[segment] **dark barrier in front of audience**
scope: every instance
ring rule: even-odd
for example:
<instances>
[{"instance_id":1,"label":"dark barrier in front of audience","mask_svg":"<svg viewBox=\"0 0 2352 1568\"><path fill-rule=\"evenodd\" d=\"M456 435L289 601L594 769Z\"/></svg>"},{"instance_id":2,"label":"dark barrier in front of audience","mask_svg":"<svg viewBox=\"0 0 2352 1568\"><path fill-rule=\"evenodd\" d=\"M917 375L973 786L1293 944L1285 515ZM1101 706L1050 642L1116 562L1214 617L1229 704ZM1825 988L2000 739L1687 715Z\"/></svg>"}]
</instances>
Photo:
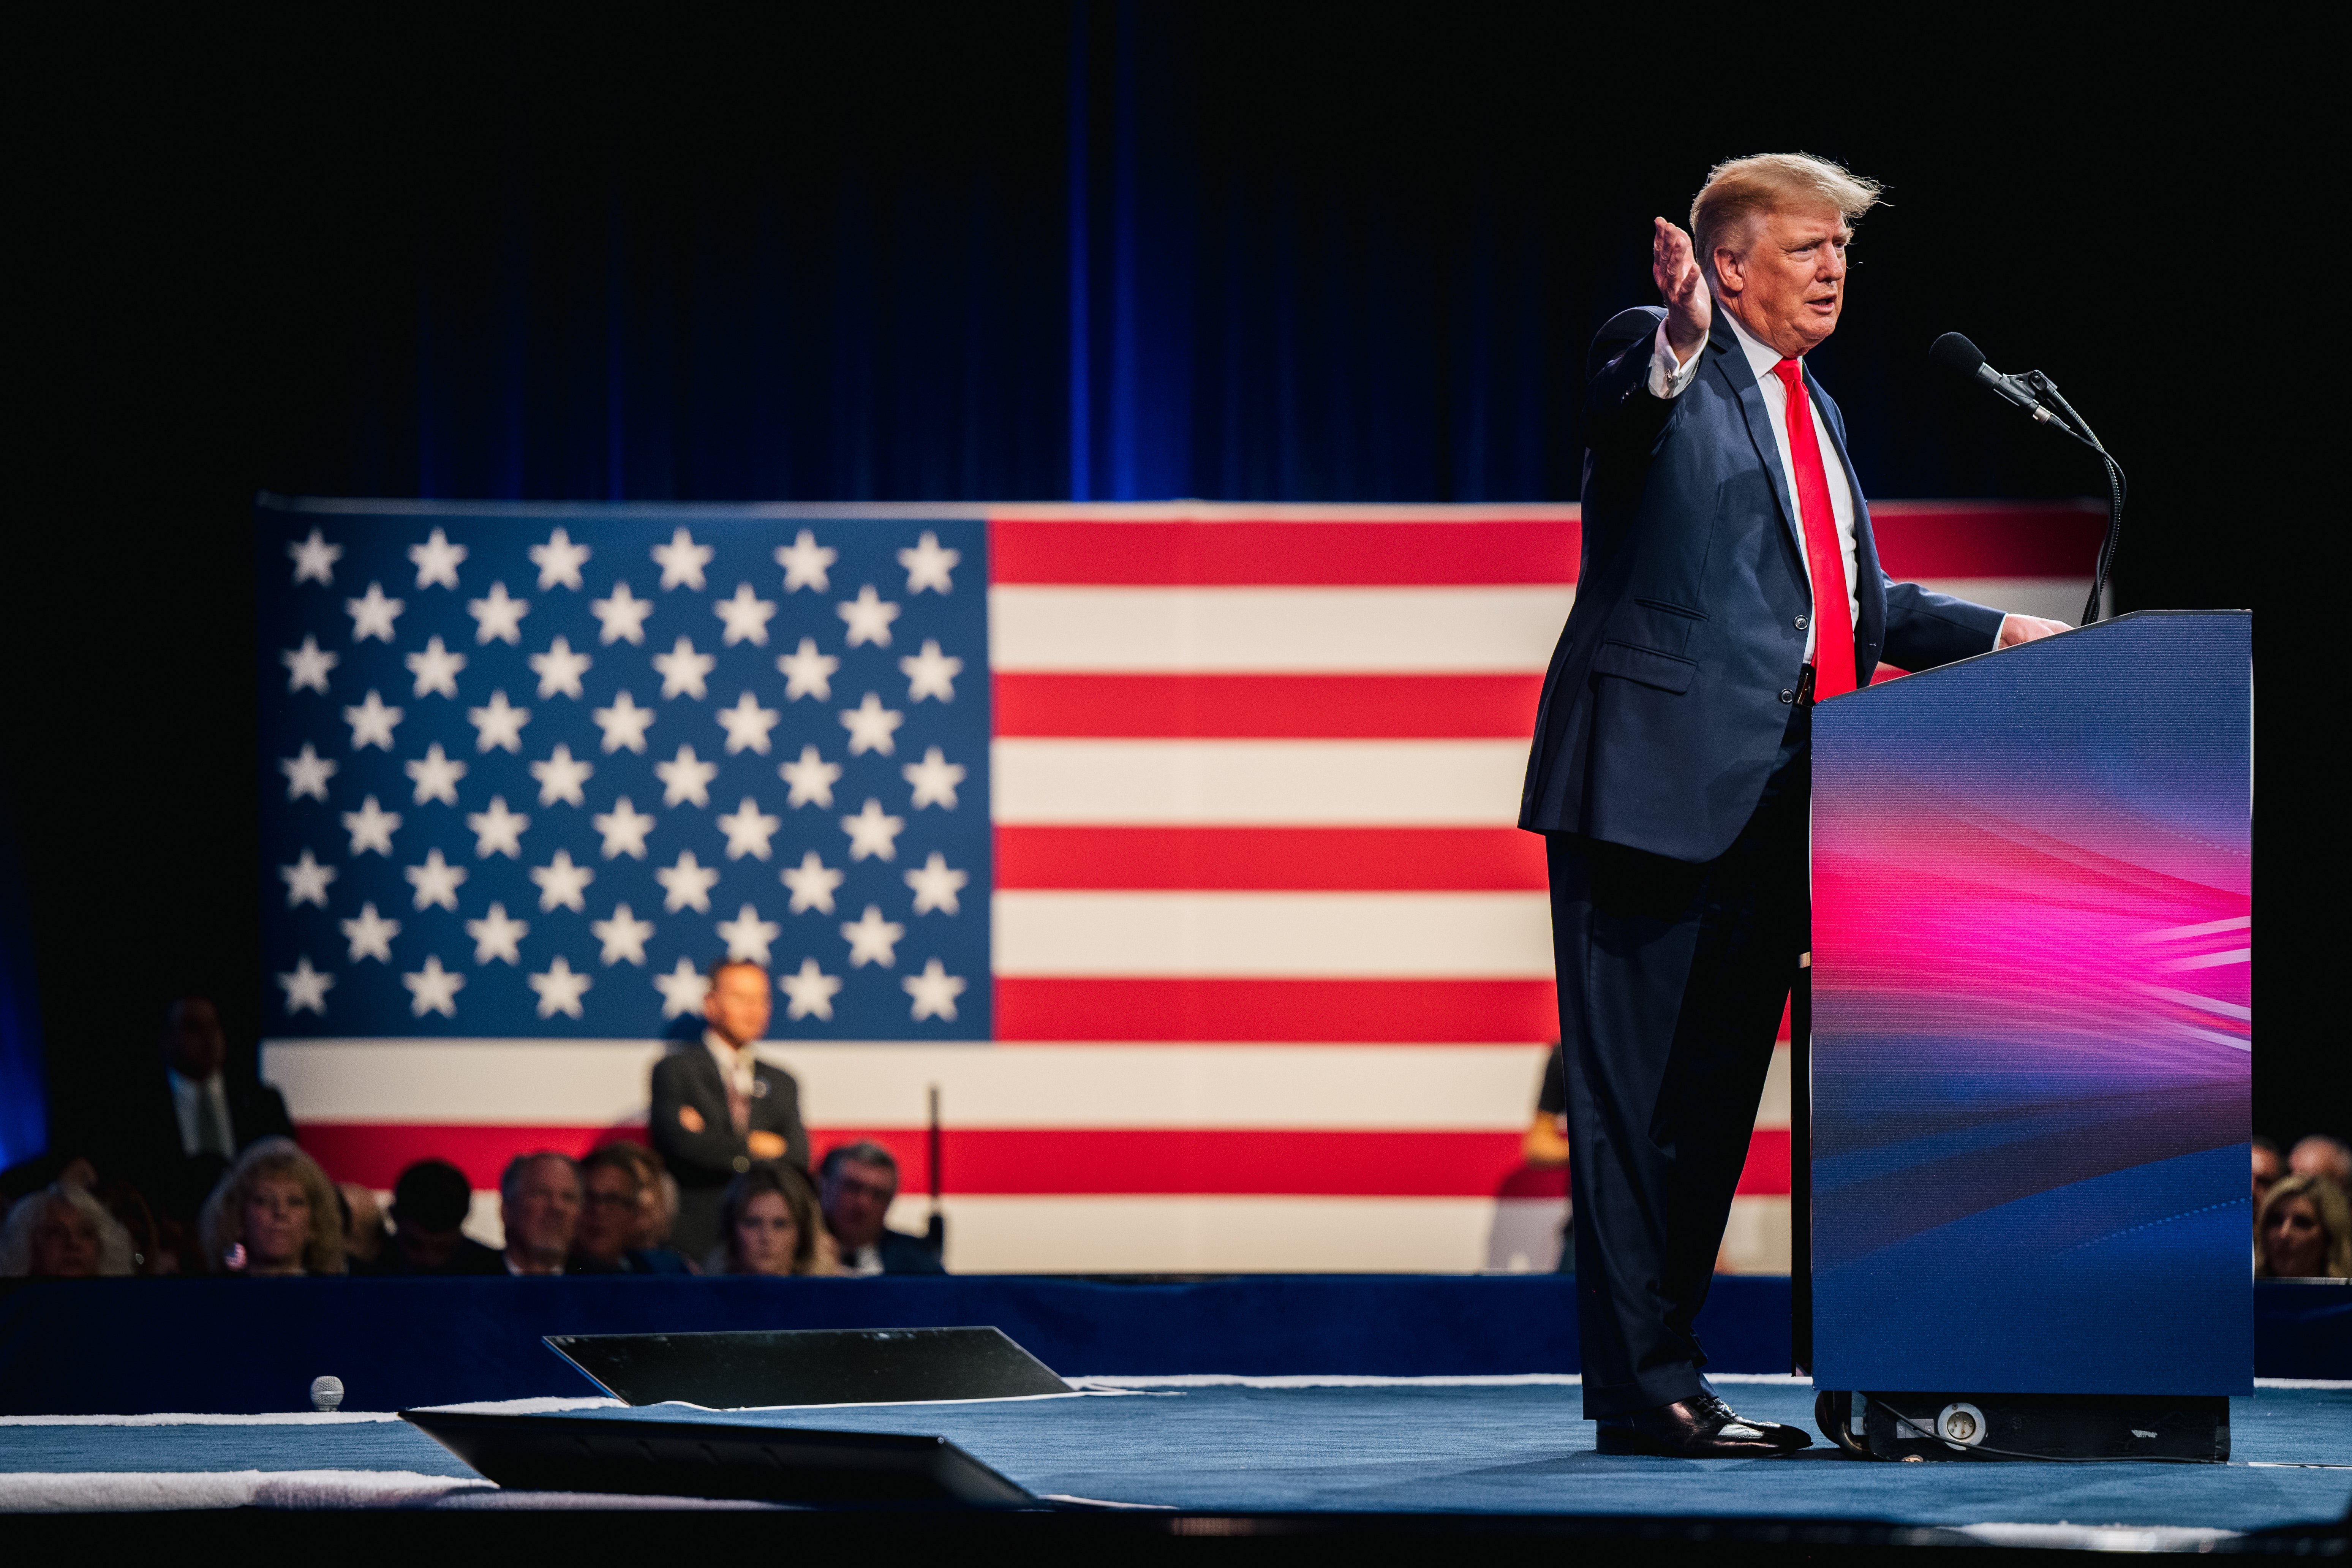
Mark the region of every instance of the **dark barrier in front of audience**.
<instances>
[{"instance_id":1,"label":"dark barrier in front of audience","mask_svg":"<svg viewBox=\"0 0 2352 1568\"><path fill-rule=\"evenodd\" d=\"M993 1325L1064 1375L1245 1374L1486 1375L1578 1371L1572 1276L1245 1276L1191 1282L1122 1283L1022 1277L782 1279L662 1278L26 1281L0 1286L0 1412L17 1415L305 1410L313 1377L341 1378L347 1410L369 1410L532 1396L594 1396L598 1389L541 1342L542 1335ZM2352 1378L2352 1289L2263 1280L2255 1290L2258 1375ZM1790 1341L1789 1285L1785 1277L1721 1276L1697 1324L1716 1373L1786 1373Z\"/></svg>"}]
</instances>

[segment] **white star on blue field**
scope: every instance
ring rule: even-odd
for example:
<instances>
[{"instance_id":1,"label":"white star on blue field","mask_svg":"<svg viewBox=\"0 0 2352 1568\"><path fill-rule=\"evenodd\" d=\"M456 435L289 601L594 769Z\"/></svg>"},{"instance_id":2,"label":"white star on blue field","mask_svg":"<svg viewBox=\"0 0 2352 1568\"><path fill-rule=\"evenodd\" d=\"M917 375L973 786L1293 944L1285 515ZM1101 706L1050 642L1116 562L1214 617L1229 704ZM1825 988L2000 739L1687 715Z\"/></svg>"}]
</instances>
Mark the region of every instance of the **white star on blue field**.
<instances>
[{"instance_id":1,"label":"white star on blue field","mask_svg":"<svg viewBox=\"0 0 2352 1568\"><path fill-rule=\"evenodd\" d=\"M991 1021L985 524L978 521L761 520L673 508L650 520L598 509L412 515L262 509L257 511L265 915L272 1037L648 1037L693 1032L707 968L721 954L761 962L776 979L775 1037L985 1040Z\"/></svg>"}]
</instances>

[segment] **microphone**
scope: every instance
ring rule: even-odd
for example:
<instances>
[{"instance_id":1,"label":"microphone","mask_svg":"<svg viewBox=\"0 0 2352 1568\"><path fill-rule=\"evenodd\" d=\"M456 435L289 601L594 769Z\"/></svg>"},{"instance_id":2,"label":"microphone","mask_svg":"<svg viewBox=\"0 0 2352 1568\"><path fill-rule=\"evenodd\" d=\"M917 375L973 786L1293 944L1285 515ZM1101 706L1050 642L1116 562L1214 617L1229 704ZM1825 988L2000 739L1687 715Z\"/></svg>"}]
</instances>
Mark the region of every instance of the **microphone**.
<instances>
[{"instance_id":1,"label":"microphone","mask_svg":"<svg viewBox=\"0 0 2352 1568\"><path fill-rule=\"evenodd\" d=\"M2031 415L2039 423L2052 423L2056 416L2042 405L2038 394L2022 380L1996 372L1986 363L1984 354L1965 335L1948 331L1938 338L1931 347L1930 357L1935 363L1964 378L1978 383Z\"/></svg>"}]
</instances>

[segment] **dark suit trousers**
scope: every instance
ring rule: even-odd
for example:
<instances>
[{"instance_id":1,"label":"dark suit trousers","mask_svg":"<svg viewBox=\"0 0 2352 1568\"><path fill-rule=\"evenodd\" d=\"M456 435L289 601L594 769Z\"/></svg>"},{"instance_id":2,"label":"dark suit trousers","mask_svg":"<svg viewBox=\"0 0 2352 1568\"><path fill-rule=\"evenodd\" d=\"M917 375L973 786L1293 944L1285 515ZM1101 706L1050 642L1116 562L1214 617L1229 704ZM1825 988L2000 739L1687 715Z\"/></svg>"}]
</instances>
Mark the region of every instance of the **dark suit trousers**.
<instances>
[{"instance_id":1,"label":"dark suit trousers","mask_svg":"<svg viewBox=\"0 0 2352 1568\"><path fill-rule=\"evenodd\" d=\"M1574 835L1546 835L1568 1101L1583 1407L1587 1418L1607 1418L1700 1394L1705 1357L1692 1324L1706 1299L1761 1095L1780 1017L1808 931L1809 710L1799 710L1759 804L1734 844L1715 860L1696 865Z\"/></svg>"}]
</instances>

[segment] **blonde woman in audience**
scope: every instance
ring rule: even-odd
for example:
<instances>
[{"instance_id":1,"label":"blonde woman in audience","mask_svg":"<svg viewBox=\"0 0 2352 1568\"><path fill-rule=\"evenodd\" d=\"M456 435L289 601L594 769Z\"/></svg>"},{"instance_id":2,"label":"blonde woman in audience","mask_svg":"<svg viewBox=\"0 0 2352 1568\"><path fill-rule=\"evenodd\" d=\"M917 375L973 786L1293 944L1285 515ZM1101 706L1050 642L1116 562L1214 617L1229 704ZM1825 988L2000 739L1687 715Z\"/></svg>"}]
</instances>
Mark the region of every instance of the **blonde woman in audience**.
<instances>
[{"instance_id":1,"label":"blonde woman in audience","mask_svg":"<svg viewBox=\"0 0 2352 1568\"><path fill-rule=\"evenodd\" d=\"M205 1203L198 1224L207 1266L211 1272L248 1276L341 1275L346 1272L341 1215L333 1185L321 1167L288 1138L260 1139L245 1151Z\"/></svg>"},{"instance_id":2,"label":"blonde woman in audience","mask_svg":"<svg viewBox=\"0 0 2352 1568\"><path fill-rule=\"evenodd\" d=\"M729 1184L720 1205L720 1239L705 1260L705 1273L749 1275L830 1275L839 1271L820 1217L814 1188L798 1167L781 1162L758 1163Z\"/></svg>"},{"instance_id":3,"label":"blonde woman in audience","mask_svg":"<svg viewBox=\"0 0 2352 1568\"><path fill-rule=\"evenodd\" d=\"M2271 1188L2255 1222L2258 1248L2256 1275L2264 1278L2352 1278L2352 1211L2342 1190L2323 1175L2299 1174L2284 1177Z\"/></svg>"},{"instance_id":4,"label":"blonde woman in audience","mask_svg":"<svg viewBox=\"0 0 2352 1568\"><path fill-rule=\"evenodd\" d=\"M131 1233L84 1187L61 1182L19 1201L7 1214L5 1226L0 1226L0 1277L64 1279L122 1276L134 1274Z\"/></svg>"}]
</instances>

